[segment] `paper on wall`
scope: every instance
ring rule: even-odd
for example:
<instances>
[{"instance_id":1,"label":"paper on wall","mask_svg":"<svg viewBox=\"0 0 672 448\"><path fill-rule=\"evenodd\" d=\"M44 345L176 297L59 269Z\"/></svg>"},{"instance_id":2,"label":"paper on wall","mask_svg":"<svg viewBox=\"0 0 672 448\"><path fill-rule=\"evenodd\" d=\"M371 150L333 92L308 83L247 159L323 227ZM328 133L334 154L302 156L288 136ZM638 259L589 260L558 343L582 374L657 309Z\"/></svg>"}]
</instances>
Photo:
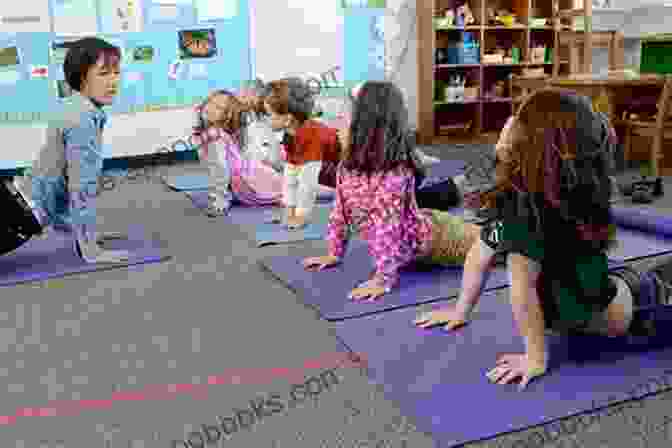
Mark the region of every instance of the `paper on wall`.
<instances>
[{"instance_id":1,"label":"paper on wall","mask_svg":"<svg viewBox=\"0 0 672 448\"><path fill-rule=\"evenodd\" d=\"M237 16L239 7L238 4L238 0L218 0L214 1L210 0L195 0L194 4L196 8L199 21L207 21L227 19L233 18Z\"/></svg>"},{"instance_id":2,"label":"paper on wall","mask_svg":"<svg viewBox=\"0 0 672 448\"><path fill-rule=\"evenodd\" d=\"M46 32L50 32L49 7L49 0L23 0L17 1L3 0L0 10L0 33Z\"/></svg>"},{"instance_id":3,"label":"paper on wall","mask_svg":"<svg viewBox=\"0 0 672 448\"><path fill-rule=\"evenodd\" d=\"M100 0L102 29L102 32L107 33L142 32L142 9L140 4L140 0Z\"/></svg>"},{"instance_id":4,"label":"paper on wall","mask_svg":"<svg viewBox=\"0 0 672 448\"><path fill-rule=\"evenodd\" d=\"M189 67L190 71L190 79L202 79L207 78L208 73L207 72L207 68L205 64L199 63L191 63Z\"/></svg>"},{"instance_id":5,"label":"paper on wall","mask_svg":"<svg viewBox=\"0 0 672 448\"><path fill-rule=\"evenodd\" d=\"M31 78L35 79L40 78L47 78L49 77L49 73L48 66L37 66L31 65L30 68L30 74Z\"/></svg>"},{"instance_id":6,"label":"paper on wall","mask_svg":"<svg viewBox=\"0 0 672 448\"><path fill-rule=\"evenodd\" d=\"M183 66L182 62L178 60L177 60L170 64L168 72L168 77L173 80L177 79L182 70L182 66Z\"/></svg>"},{"instance_id":7,"label":"paper on wall","mask_svg":"<svg viewBox=\"0 0 672 448\"><path fill-rule=\"evenodd\" d=\"M98 31L96 0L53 0L54 18L54 31L56 34L71 35L83 35L96 34Z\"/></svg>"}]
</instances>

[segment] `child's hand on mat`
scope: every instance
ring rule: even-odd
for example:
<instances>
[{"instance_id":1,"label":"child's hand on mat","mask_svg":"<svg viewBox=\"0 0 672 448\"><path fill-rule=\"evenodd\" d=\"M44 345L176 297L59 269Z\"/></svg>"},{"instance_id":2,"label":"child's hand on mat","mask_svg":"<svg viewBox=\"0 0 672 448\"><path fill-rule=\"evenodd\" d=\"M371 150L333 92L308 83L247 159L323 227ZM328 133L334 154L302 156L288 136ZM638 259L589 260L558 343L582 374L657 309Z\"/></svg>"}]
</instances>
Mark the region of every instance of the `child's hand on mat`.
<instances>
[{"instance_id":1,"label":"child's hand on mat","mask_svg":"<svg viewBox=\"0 0 672 448\"><path fill-rule=\"evenodd\" d=\"M532 361L526 354L505 354L500 356L495 368L489 371L486 375L491 382L502 385L510 383L520 378L519 390L523 390L534 378L542 376L546 373L546 367L545 363Z\"/></svg>"},{"instance_id":2,"label":"child's hand on mat","mask_svg":"<svg viewBox=\"0 0 672 448\"><path fill-rule=\"evenodd\" d=\"M326 268L334 266L340 262L339 258L329 255L324 256L316 257L310 257L303 260L303 265L306 270L313 272L321 271Z\"/></svg>"},{"instance_id":3,"label":"child's hand on mat","mask_svg":"<svg viewBox=\"0 0 672 448\"><path fill-rule=\"evenodd\" d=\"M369 301L374 301L389 291L389 289L376 283L374 280L370 280L361 284L357 287L352 290L348 297L352 300L361 300L369 298Z\"/></svg>"},{"instance_id":4,"label":"child's hand on mat","mask_svg":"<svg viewBox=\"0 0 672 448\"><path fill-rule=\"evenodd\" d=\"M369 297L369 301L374 301L376 300L387 292L386 287L376 286L371 286L369 287L358 287L352 290L348 297L352 300L363 300Z\"/></svg>"},{"instance_id":5,"label":"child's hand on mat","mask_svg":"<svg viewBox=\"0 0 672 448\"><path fill-rule=\"evenodd\" d=\"M436 327L437 326L443 326L443 330L450 331L455 330L467 324L468 322L468 313L461 311L454 305L450 305L439 310L432 311L423 313L414 320L414 324L423 329Z\"/></svg>"}]
</instances>

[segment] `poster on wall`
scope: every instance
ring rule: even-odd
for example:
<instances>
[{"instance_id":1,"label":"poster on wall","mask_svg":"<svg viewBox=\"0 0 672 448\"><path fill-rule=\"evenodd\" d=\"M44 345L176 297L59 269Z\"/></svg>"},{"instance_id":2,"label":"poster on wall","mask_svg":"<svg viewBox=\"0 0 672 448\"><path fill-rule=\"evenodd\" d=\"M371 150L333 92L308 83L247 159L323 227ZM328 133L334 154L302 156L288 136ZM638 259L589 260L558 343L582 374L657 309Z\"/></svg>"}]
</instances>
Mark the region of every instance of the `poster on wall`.
<instances>
[{"instance_id":1,"label":"poster on wall","mask_svg":"<svg viewBox=\"0 0 672 448\"><path fill-rule=\"evenodd\" d=\"M70 35L89 35L98 33L96 0L53 0L54 18L54 31L57 34Z\"/></svg>"},{"instance_id":2,"label":"poster on wall","mask_svg":"<svg viewBox=\"0 0 672 448\"><path fill-rule=\"evenodd\" d=\"M46 32L50 32L49 7L49 0L25 0L17 1L3 0L0 12L0 33Z\"/></svg>"},{"instance_id":3,"label":"poster on wall","mask_svg":"<svg viewBox=\"0 0 672 448\"><path fill-rule=\"evenodd\" d=\"M156 49L152 45L144 44L142 45L138 45L132 48L128 52L128 62L135 64L147 64L153 62L156 55Z\"/></svg>"},{"instance_id":4,"label":"poster on wall","mask_svg":"<svg viewBox=\"0 0 672 448\"><path fill-rule=\"evenodd\" d=\"M107 33L141 32L143 21L140 0L100 0L100 12L101 18L102 32Z\"/></svg>"},{"instance_id":5,"label":"poster on wall","mask_svg":"<svg viewBox=\"0 0 672 448\"><path fill-rule=\"evenodd\" d=\"M235 18L238 14L239 4L239 0L219 0L215 1L207 0L195 0L194 4L196 8L198 20L202 22L226 19Z\"/></svg>"},{"instance_id":6,"label":"poster on wall","mask_svg":"<svg viewBox=\"0 0 672 448\"><path fill-rule=\"evenodd\" d=\"M217 44L216 40L215 29L210 28L208 29L191 29L178 31L178 53L180 59L209 58L216 56L217 52Z\"/></svg>"},{"instance_id":7,"label":"poster on wall","mask_svg":"<svg viewBox=\"0 0 672 448\"><path fill-rule=\"evenodd\" d=\"M0 85L12 85L17 83L22 78L19 70L21 62L21 55L18 46L13 42L7 42L0 45Z\"/></svg>"},{"instance_id":8,"label":"poster on wall","mask_svg":"<svg viewBox=\"0 0 672 448\"><path fill-rule=\"evenodd\" d=\"M341 4L343 9L356 8L386 8L387 0L341 0Z\"/></svg>"}]
</instances>

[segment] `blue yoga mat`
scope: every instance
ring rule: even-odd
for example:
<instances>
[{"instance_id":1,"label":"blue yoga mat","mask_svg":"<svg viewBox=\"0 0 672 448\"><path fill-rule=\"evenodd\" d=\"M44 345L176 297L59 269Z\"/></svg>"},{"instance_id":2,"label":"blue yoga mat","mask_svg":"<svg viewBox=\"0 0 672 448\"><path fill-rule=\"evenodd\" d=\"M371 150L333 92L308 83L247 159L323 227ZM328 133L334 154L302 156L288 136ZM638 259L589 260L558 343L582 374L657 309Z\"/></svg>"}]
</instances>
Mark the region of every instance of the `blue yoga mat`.
<instances>
[{"instance_id":1,"label":"blue yoga mat","mask_svg":"<svg viewBox=\"0 0 672 448\"><path fill-rule=\"evenodd\" d=\"M209 183L209 179L208 175L200 174L191 175L187 175L165 176L162 178L165 184L175 191L207 191Z\"/></svg>"},{"instance_id":2,"label":"blue yoga mat","mask_svg":"<svg viewBox=\"0 0 672 448\"><path fill-rule=\"evenodd\" d=\"M418 312L445 306L446 302L410 309L397 310L363 318L335 323L336 334L349 349L367 357L370 378L384 389L385 397L396 402L401 412L412 420L420 431L430 433L441 448L448 448L531 427L619 402L641 397L654 391L649 381L654 378L672 377L670 340L672 329L669 323L656 342L669 344L653 352L628 345L624 338L610 338L594 336L549 336L551 365L547 375L529 384L525 391L519 392L516 385L499 386L489 383L485 375L495 364L497 356L502 353L523 353L524 345L517 333L507 295L492 292L484 295L473 322L456 332L448 333L439 328L430 330L420 329L411 324Z\"/></svg>"},{"instance_id":3,"label":"blue yoga mat","mask_svg":"<svg viewBox=\"0 0 672 448\"><path fill-rule=\"evenodd\" d=\"M271 222L274 216L280 213L281 209L277 207L254 207L235 205L231 208L229 215L216 218L224 222L229 222L242 226L247 229L254 229L257 247L279 244L284 244L312 240L317 240L325 238L327 230L328 218L331 207L331 201L317 205L313 213L313 221L304 228L299 230L288 230L278 223ZM204 211L208 204L207 192L185 192L198 209Z\"/></svg>"},{"instance_id":4,"label":"blue yoga mat","mask_svg":"<svg viewBox=\"0 0 672 448\"><path fill-rule=\"evenodd\" d=\"M0 257L0 286L9 286L77 274L104 270L124 268L135 265L160 262L170 259L163 247L163 243L155 238L149 240L141 227L129 227L127 235L129 239L106 242L104 247L114 250L126 250L130 252L131 258L127 263L94 265L85 263L74 253L72 239L68 234L54 231L45 239L33 239L15 251Z\"/></svg>"},{"instance_id":5,"label":"blue yoga mat","mask_svg":"<svg viewBox=\"0 0 672 448\"><path fill-rule=\"evenodd\" d=\"M456 296L461 286L462 268L458 267L422 266L410 267L402 272L398 288L374 302L355 302L348 299L349 292L361 282L367 280L374 267L364 242L360 241L353 241L343 263L335 267L318 272L307 272L301 264L302 259L292 256L277 256L264 259L260 263L280 281L295 292L305 304L318 310L322 317L331 321L354 318L399 308L413 306L438 300L442 298ZM503 268L498 267L492 274L487 285L488 289L505 287L508 283L507 276Z\"/></svg>"},{"instance_id":6,"label":"blue yoga mat","mask_svg":"<svg viewBox=\"0 0 672 448\"><path fill-rule=\"evenodd\" d=\"M614 222L618 227L619 246L610 254L610 259L624 261L631 261L665 254L672 253L672 216L667 215L653 209L638 207L613 207L612 211Z\"/></svg>"}]
</instances>

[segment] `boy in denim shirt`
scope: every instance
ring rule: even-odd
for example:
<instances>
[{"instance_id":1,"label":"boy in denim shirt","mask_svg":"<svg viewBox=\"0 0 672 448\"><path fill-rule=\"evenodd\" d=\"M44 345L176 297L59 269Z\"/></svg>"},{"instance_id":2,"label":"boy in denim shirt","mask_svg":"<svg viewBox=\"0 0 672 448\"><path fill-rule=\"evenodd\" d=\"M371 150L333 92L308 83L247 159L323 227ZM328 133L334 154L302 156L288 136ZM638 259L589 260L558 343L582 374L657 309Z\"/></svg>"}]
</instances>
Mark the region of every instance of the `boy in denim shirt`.
<instances>
[{"instance_id":1,"label":"boy in denim shirt","mask_svg":"<svg viewBox=\"0 0 672 448\"><path fill-rule=\"evenodd\" d=\"M120 263L129 260L127 251L107 251L101 246L102 240L116 235L98 235L96 231L96 202L98 179L102 172L103 159L102 146L102 133L107 120L103 107L111 104L118 91L120 72L120 49L98 38L85 38L76 42L66 56L63 67L66 81L76 93L64 103L61 118L50 121L46 142L33 165L32 196L33 212L43 229L49 226L73 234L73 247L77 254L88 263ZM20 192L13 190L16 199L21 196ZM11 190L13 186L5 184L6 188Z\"/></svg>"}]
</instances>

